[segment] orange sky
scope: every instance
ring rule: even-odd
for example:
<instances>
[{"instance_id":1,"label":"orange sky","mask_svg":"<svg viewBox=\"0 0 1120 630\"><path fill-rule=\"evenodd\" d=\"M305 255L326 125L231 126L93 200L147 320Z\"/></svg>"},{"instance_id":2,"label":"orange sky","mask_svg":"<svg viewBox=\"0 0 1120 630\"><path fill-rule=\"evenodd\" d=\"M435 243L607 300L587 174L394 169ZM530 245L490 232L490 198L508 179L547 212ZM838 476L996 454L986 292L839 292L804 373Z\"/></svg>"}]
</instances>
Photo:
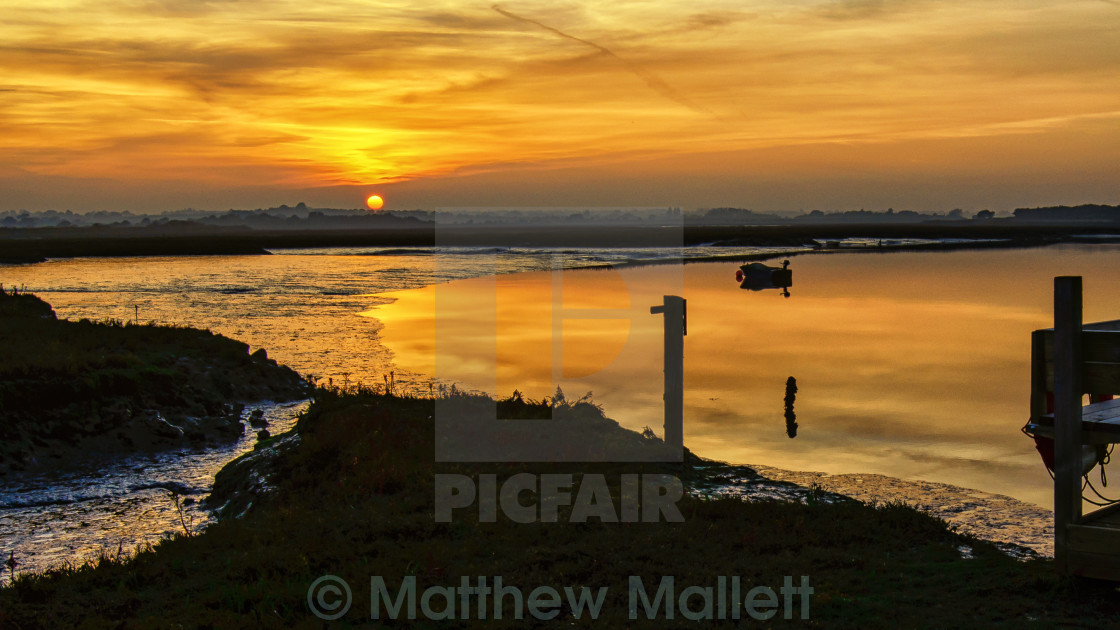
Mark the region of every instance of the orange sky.
<instances>
[{"instance_id":1,"label":"orange sky","mask_svg":"<svg viewBox=\"0 0 1120 630\"><path fill-rule=\"evenodd\" d=\"M815 209L1009 209L1026 205L1120 201L1120 1L934 0L559 2L265 2L257 0L126 0L0 2L0 210L249 208L304 201L313 206L362 207L368 193L380 192L390 209L468 206L736 206L787 212Z\"/></svg>"}]
</instances>

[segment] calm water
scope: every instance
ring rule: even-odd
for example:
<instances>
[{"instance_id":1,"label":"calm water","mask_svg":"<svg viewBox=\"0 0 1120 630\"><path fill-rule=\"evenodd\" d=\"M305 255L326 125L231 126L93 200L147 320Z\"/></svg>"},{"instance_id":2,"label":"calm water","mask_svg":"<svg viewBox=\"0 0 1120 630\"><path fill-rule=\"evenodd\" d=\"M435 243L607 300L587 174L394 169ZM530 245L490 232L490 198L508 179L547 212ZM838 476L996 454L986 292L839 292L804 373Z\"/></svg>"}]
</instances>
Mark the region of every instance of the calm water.
<instances>
[{"instance_id":1,"label":"calm water","mask_svg":"<svg viewBox=\"0 0 1120 630\"><path fill-rule=\"evenodd\" d=\"M380 322L359 314L391 300L375 293L424 286L451 279L545 269L647 261L707 253L704 249L542 250L511 248L480 250L440 248L438 260L428 248L381 249L333 249L279 251L273 256L157 257L56 260L34 265L0 266L0 281L5 287L22 286L52 303L59 317L150 321L207 328L268 350L270 356L304 374L339 383L378 383L392 370L400 388L427 393L429 378L394 364L391 353L379 342ZM15 551L21 572L80 562L104 552L128 551L183 528L168 489L174 489L188 502L183 515L194 530L210 520L196 502L208 494L217 470L254 446L254 431L247 430L243 440L221 447L77 462L66 473L10 476L0 483L0 554ZM289 429L305 404L260 404L274 434ZM743 248L744 255L766 249Z\"/></svg>"},{"instance_id":2,"label":"calm water","mask_svg":"<svg viewBox=\"0 0 1120 630\"><path fill-rule=\"evenodd\" d=\"M279 250L270 256L212 256L60 259L32 265L0 266L0 283L7 287L22 286L52 303L59 317L132 320L137 314L141 322L171 323L209 329L267 350L270 356L300 372L339 382L381 382L382 375L392 369L389 354L379 341L380 322L357 314L391 300L375 294L403 289L418 288L449 280L546 269L661 260L675 256L711 253L708 249L551 250L508 248L488 250L449 248L434 250L430 248L327 248L314 250ZM427 392L427 381L412 383L408 370L397 365L398 377ZM742 254L766 252L767 248L740 248Z\"/></svg>"},{"instance_id":3,"label":"calm water","mask_svg":"<svg viewBox=\"0 0 1120 630\"><path fill-rule=\"evenodd\" d=\"M661 427L661 317L648 313L669 292L688 298L685 350L685 442L694 452L715 459L837 474L864 473L951 484L1008 495L1041 506L1051 506L1052 483L1030 441L1019 432L1029 413L1030 331L1051 326L1053 276L1084 275L1086 321L1120 318L1120 246L1056 246L1047 249L795 256L792 296L741 290L734 279L737 263L697 263L680 266L526 273L494 279L482 277L387 295L395 300L369 312L383 323L382 340L400 366L503 395L516 387L534 399L551 394L558 383L570 397L590 391L611 416L630 428ZM796 438L788 438L783 401L788 376L796 378Z\"/></svg>"},{"instance_id":4,"label":"calm water","mask_svg":"<svg viewBox=\"0 0 1120 630\"><path fill-rule=\"evenodd\" d=\"M869 499L906 499L999 539L1026 542L1044 551L1051 484L1030 442L1018 432L1028 412L1029 331L1049 325L1053 275L1084 275L1086 320L1120 318L1120 247L1103 245L978 252L817 255L794 257L793 297L740 290L734 279L737 262L553 271L555 267L658 260L680 254L673 250L581 251L501 250L322 250L263 256L63 260L0 269L0 282L33 290L52 303L61 318L132 319L200 326L243 340L300 371L339 382L380 383L389 370L405 388L420 392L447 382L506 395L516 387L533 398L551 395L558 384L572 398L590 391L608 415L633 428L661 428L661 320L648 312L667 293L688 298L688 334L685 344L685 437L690 449L705 457L773 467L766 474L822 485ZM125 462L110 485L95 466L61 480L46 477L5 484L0 494L0 553L15 549L29 569L83 558L99 548L128 548L176 528L162 486L174 482L204 493L217 469L237 453L235 448ZM796 377L796 438L788 438L783 399L788 376ZM268 412L291 420L293 408Z\"/></svg>"},{"instance_id":5,"label":"calm water","mask_svg":"<svg viewBox=\"0 0 1120 630\"><path fill-rule=\"evenodd\" d=\"M498 278L478 278L390 294L393 301L368 312L385 326L381 337L401 366L504 396L516 388L534 398L550 395L558 383L570 398L590 391L610 416L632 429L661 428L661 318L648 312L666 294L684 295L689 302L685 345L685 443L708 458L767 466L766 475L838 491L867 500L904 500L991 539L1027 544L1042 553L1050 551L1052 484L1030 440L1018 431L1028 416L1030 331L1051 325L1053 276L1084 275L1086 321L1120 318L1120 247L1105 245L1018 250L801 256L794 258L793 296L741 290L734 280L735 263L698 263L679 266L527 273ZM788 377L796 378L796 437L789 438L784 401Z\"/></svg>"}]
</instances>

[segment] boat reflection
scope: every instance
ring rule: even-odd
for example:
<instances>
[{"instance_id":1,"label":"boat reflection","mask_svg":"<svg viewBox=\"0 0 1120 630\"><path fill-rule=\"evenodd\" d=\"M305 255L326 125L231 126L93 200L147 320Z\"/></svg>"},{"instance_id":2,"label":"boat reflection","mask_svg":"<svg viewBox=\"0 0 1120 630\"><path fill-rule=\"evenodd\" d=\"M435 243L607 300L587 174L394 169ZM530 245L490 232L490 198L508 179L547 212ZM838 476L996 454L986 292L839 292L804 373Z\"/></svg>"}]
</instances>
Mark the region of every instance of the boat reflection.
<instances>
[{"instance_id":1,"label":"boat reflection","mask_svg":"<svg viewBox=\"0 0 1120 630\"><path fill-rule=\"evenodd\" d=\"M1022 341L1052 318L1052 276L1077 271L1096 287L1120 286L1117 246L1029 250L1001 250L812 256L799 259L799 271L809 270L811 281L801 281L797 300L727 300L729 264L717 262L684 265L683 293L664 266L562 272L565 295L560 304L518 298L555 285L552 273L519 274L487 282L497 286L498 300L480 279L443 284L439 326L434 326L429 289L396 293L373 312L383 325L378 338L392 351L397 367L435 366L433 340L439 330L439 379L506 396L515 388L534 398L550 395L558 385L571 392L592 392L609 416L635 431L662 425L663 322L647 310L670 293L688 297L688 331L684 351L684 433L686 447L702 456L731 462L837 474L870 473L976 488L1050 507L1054 484L1019 433L1029 396L1030 353ZM810 431L798 427L796 440L778 417L778 400L792 374L802 395L796 400L797 424L812 422ZM1120 294L1100 289L1101 299L1087 306L1086 320L1104 320L1120 311ZM598 289L605 297L588 319L573 320L565 302L595 296ZM605 302L608 286L626 288L626 302ZM569 366L574 356L584 357L578 366ZM466 323L480 332L472 337Z\"/></svg>"},{"instance_id":2,"label":"boat reflection","mask_svg":"<svg viewBox=\"0 0 1120 630\"><path fill-rule=\"evenodd\" d=\"M792 284L792 272L789 268L790 260L784 260L781 268L768 266L758 262L743 264L736 273L736 279L740 284L740 288L755 291L775 288L779 288L783 297L791 297L788 289Z\"/></svg>"}]
</instances>

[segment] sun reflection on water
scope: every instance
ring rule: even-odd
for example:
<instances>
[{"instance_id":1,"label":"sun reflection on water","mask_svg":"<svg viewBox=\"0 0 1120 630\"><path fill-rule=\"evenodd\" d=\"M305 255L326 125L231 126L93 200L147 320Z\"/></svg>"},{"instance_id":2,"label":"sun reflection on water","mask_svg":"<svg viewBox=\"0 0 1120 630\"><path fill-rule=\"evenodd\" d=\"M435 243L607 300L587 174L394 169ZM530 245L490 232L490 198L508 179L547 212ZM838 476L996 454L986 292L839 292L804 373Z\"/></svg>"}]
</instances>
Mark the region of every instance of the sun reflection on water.
<instances>
[{"instance_id":1,"label":"sun reflection on water","mask_svg":"<svg viewBox=\"0 0 1120 630\"><path fill-rule=\"evenodd\" d=\"M978 488L1048 507L1052 485L1030 443L1018 431L1028 411L1030 331L1050 325L1052 276L1072 273L1086 276L1086 320L1120 318L1120 296L1108 288L1120 285L1115 246L965 252L806 256L794 259L796 293L787 301L775 293L743 293L733 281L736 263L697 263L684 266L684 296L688 301L688 334L685 341L685 442L694 451L708 458L838 474L871 473ZM661 326L647 308L662 301L667 267L651 267L526 273L496 281L520 299L493 300L493 279L469 280L390 295L395 300L370 312L386 326L381 337L399 365L488 392L507 395L515 388L535 397L548 396L558 385L577 396L589 390L612 418L633 429L661 426ZM603 309L615 319L565 319L562 327L563 371L556 371L552 322L574 304ZM796 374L798 438L790 441L785 432L783 399L788 376ZM558 302L552 297L559 273L564 287L583 287Z\"/></svg>"}]
</instances>

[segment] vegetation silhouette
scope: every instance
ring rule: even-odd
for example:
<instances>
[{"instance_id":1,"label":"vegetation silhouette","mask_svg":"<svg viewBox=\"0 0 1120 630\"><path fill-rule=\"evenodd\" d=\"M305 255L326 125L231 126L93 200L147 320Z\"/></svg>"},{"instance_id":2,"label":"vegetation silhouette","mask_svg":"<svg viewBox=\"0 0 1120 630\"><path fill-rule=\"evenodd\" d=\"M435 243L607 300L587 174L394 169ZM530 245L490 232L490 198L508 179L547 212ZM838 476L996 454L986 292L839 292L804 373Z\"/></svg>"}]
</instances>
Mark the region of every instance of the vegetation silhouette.
<instances>
[{"instance_id":1,"label":"vegetation silhouette","mask_svg":"<svg viewBox=\"0 0 1120 630\"><path fill-rule=\"evenodd\" d=\"M306 385L296 372L269 359L262 348L251 354L248 345L205 330L107 319L101 322L58 320L49 304L34 295L14 290L0 290L0 471L59 465L88 451L118 452L144 449L175 448L196 442L234 439L242 434L239 403L261 400L291 400L306 396Z\"/></svg>"},{"instance_id":2,"label":"vegetation silhouette","mask_svg":"<svg viewBox=\"0 0 1120 630\"><path fill-rule=\"evenodd\" d=\"M179 620L195 627L285 627L319 625L307 608L307 587L323 574L337 575L357 589L379 574L394 591L404 576L415 575L418 589L459 585L459 576L502 575L505 583L522 587L584 585L609 588L598 623L610 627L628 626L628 576L674 576L677 585L714 585L716 576L741 576L744 585L781 586L783 575L810 576L814 590L809 621L790 620L793 626L864 627L886 621L898 627L986 627L1029 616L1043 626L1077 623L1099 627L1112 624L1120 610L1112 585L1073 583L1053 575L1051 560L1013 560L991 544L952 532L942 521L902 505L872 505L820 495L809 505L798 502L717 498L695 490L701 482L739 473L728 466L691 457L680 476L690 490L679 504L685 523L568 523L563 516L571 506L560 506L561 519L554 523L480 522L476 511L465 509L450 524L432 521L434 473L497 474L500 481L520 472L580 474L658 470L655 465L515 464L439 464L433 461L434 397L401 396L354 386L319 390L292 432L272 438L221 472L213 499L220 504L238 494L221 494L255 477L266 480L248 498L251 505L189 537L179 533L155 545L37 574L18 574L12 587L0 589L0 625L22 628L117 625L154 629ZM551 412L553 403L510 396L506 414ZM591 622L564 608L558 621L581 626ZM513 617L510 597L500 627L522 627ZM643 626L679 627L680 619L643 621ZM369 616L356 605L346 619L356 625ZM467 404L483 397L458 393ZM536 500L528 491L520 500L527 505ZM972 548L970 558L961 557L961 546Z\"/></svg>"}]
</instances>

